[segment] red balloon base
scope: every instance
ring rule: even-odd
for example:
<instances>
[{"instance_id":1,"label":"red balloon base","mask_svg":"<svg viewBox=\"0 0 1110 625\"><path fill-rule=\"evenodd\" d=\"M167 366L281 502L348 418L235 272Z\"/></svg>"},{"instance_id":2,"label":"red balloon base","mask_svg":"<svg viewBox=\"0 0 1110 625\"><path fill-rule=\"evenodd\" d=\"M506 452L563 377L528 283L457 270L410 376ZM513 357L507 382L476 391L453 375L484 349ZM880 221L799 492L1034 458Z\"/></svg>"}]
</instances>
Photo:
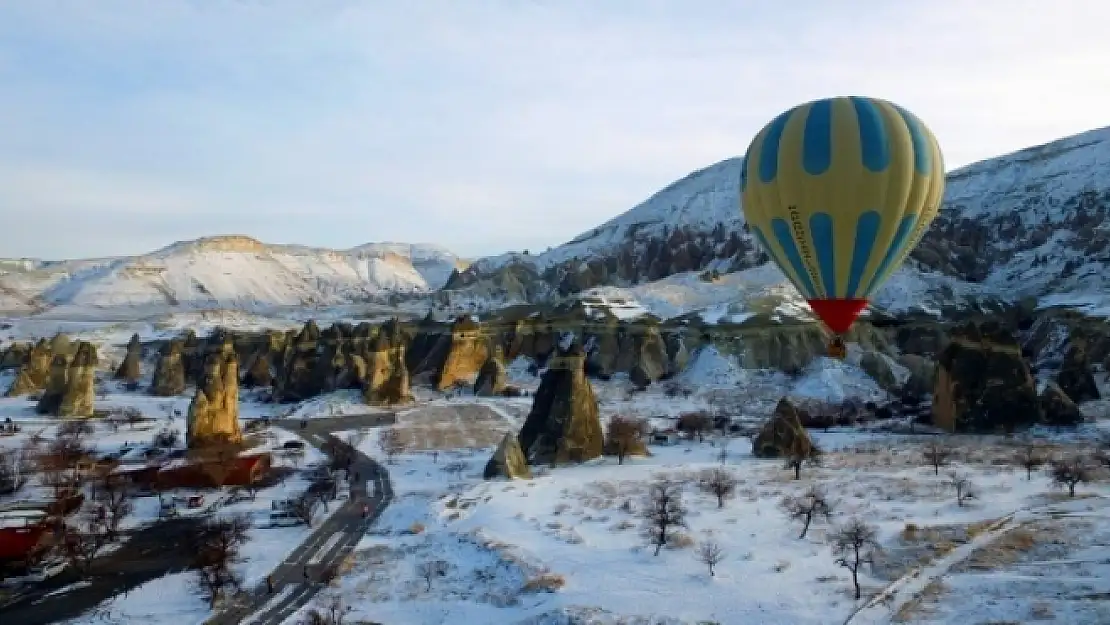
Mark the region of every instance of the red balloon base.
<instances>
[{"instance_id":1,"label":"red balloon base","mask_svg":"<svg viewBox=\"0 0 1110 625\"><path fill-rule=\"evenodd\" d=\"M866 299L852 298L854 299L812 299L806 301L818 317L836 334L845 334L868 304Z\"/></svg>"}]
</instances>

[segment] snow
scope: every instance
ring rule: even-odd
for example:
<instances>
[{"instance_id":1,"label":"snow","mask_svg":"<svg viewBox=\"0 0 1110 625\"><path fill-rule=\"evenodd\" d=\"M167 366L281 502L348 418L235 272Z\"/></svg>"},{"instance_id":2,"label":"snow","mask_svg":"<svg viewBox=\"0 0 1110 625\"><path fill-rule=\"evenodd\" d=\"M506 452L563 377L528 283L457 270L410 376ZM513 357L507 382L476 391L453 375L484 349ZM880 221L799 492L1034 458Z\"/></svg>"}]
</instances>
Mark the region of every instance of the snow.
<instances>
[{"instance_id":1,"label":"snow","mask_svg":"<svg viewBox=\"0 0 1110 625\"><path fill-rule=\"evenodd\" d=\"M719 464L722 439L652 448L652 457L629 459L623 466L607 458L576 466L540 469L532 480L484 482L479 476L490 451L443 451L434 462L428 452L403 454L389 468L396 497L373 531L357 547L350 572L314 602L321 607L337 595L351 608L350 620L369 619L401 625L504 623L508 625L574 623L693 625L700 622L780 624L886 623L934 580L948 580L967 561L975 562L1007 531L978 529L1008 517L1015 525L1052 518L1060 500L1042 473L1030 480L998 462L1013 453L1001 437L950 437L960 459L937 476L920 461L923 438L846 431L812 434L826 452L825 466L805 469L799 482L776 461L753 459L747 439L731 439L723 467L741 481L735 497L722 508L690 480ZM640 533L639 509L649 483L661 476L683 481L688 525L680 531L694 543L666 548L656 557ZM854 517L875 525L884 553L876 570L863 569L864 600L852 600L847 572L837 566L828 546L830 529ZM817 483L838 501L833 521L816 520L805 539L798 539L799 526L784 515L778 504L782 496L798 494ZM934 625L982 622L987 613L1007 614L999 609L959 600L961 591L932 612ZM910 523L921 532L968 532L969 543L933 555L934 543L903 537ZM696 545L709 539L721 545L726 555L712 578L695 555ZM948 482L947 471L969 474L977 497L958 506ZM687 374L710 375L729 359L707 349ZM1103 506L1110 492L1105 485L1086 486L1087 505ZM853 614L887 586L895 600ZM427 583L420 573L420 564L439 560L444 568ZM458 478L442 469L457 461L466 465ZM372 436L361 445L365 453L378 453ZM1010 578L1000 574L993 581L998 593ZM625 413L623 408L606 401L602 411ZM552 592L528 590L546 583L556 584ZM1087 559L1108 556L1104 546ZM854 383L847 367L841 377Z\"/></svg>"},{"instance_id":2,"label":"snow","mask_svg":"<svg viewBox=\"0 0 1110 625\"><path fill-rule=\"evenodd\" d=\"M241 236L223 236L180 242L143 256L75 261L4 263L0 271L0 309L24 312L58 307L71 311L92 308L145 307L178 308L234 308L254 311L271 306L292 306L310 304L340 304L390 293L421 293L440 286L460 261L447 251L428 246L409 246L407 251L402 244L370 244L346 252L289 245L269 245Z\"/></svg>"},{"instance_id":3,"label":"snow","mask_svg":"<svg viewBox=\"0 0 1110 625\"><path fill-rule=\"evenodd\" d=\"M806 301L774 264L765 264L755 268L724 274L712 281L703 280L702 272L684 272L656 281L642 283L631 287L596 287L585 292L579 297L582 302L602 301L619 302L625 307L644 311L666 320L695 312L705 324L741 324L759 313L777 316L779 321L791 320L812 321L814 316ZM941 307L951 307L978 310L990 310L993 305L1007 300L1004 296L988 287L966 283L938 273L923 271L909 264L895 272L873 298L872 308L892 314L914 312L939 317Z\"/></svg>"},{"instance_id":4,"label":"snow","mask_svg":"<svg viewBox=\"0 0 1110 625\"><path fill-rule=\"evenodd\" d=\"M806 367L801 378L794 383L788 392L792 396L838 404L849 398L857 398L867 401L880 401L887 398L887 393L880 388L877 383L859 368L850 364L833 359L822 357L816 359Z\"/></svg>"}]
</instances>

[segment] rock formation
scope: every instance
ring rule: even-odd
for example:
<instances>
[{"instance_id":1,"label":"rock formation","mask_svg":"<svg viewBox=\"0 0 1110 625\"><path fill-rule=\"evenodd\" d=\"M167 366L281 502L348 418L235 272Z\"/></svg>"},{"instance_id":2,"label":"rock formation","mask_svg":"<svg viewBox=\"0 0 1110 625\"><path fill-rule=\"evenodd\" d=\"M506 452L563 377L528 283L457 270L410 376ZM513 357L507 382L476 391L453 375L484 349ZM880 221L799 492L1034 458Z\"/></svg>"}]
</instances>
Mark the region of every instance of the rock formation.
<instances>
[{"instance_id":1,"label":"rock formation","mask_svg":"<svg viewBox=\"0 0 1110 625\"><path fill-rule=\"evenodd\" d=\"M408 370L405 363L405 349L403 343L393 347L383 339L374 351L370 351L367 355L365 367L364 402L373 405L391 405L405 403L412 400Z\"/></svg>"},{"instance_id":2,"label":"rock formation","mask_svg":"<svg viewBox=\"0 0 1110 625\"><path fill-rule=\"evenodd\" d=\"M1080 335L1073 333L1056 381L1062 391L1074 402L1081 402L1100 399L1100 393L1092 373L1092 368L1088 353L1086 340Z\"/></svg>"},{"instance_id":3,"label":"rock formation","mask_svg":"<svg viewBox=\"0 0 1110 625\"><path fill-rule=\"evenodd\" d=\"M1079 408L1061 388L1054 384L1048 384L1041 394L1039 400L1046 424L1058 426L1072 426L1082 422L1084 418Z\"/></svg>"},{"instance_id":4,"label":"rock formation","mask_svg":"<svg viewBox=\"0 0 1110 625\"><path fill-rule=\"evenodd\" d=\"M598 404L591 385L585 374L585 356L575 344L567 354L552 358L536 393L532 406L519 435L519 442L529 464L554 464L586 461L602 455L604 438L599 416Z\"/></svg>"},{"instance_id":5,"label":"rock formation","mask_svg":"<svg viewBox=\"0 0 1110 625\"><path fill-rule=\"evenodd\" d=\"M7 392L7 396L17 396L31 393L44 389L51 375L52 362L54 356L49 342L41 338L27 354L18 370L16 378Z\"/></svg>"},{"instance_id":6,"label":"rock formation","mask_svg":"<svg viewBox=\"0 0 1110 625\"><path fill-rule=\"evenodd\" d=\"M98 361L96 349L92 344L80 340L76 346L76 351L72 359L61 353L53 357L48 383L36 407L38 413L61 417L92 417L94 410L95 388L95 372Z\"/></svg>"},{"instance_id":7,"label":"rock formation","mask_svg":"<svg viewBox=\"0 0 1110 625\"><path fill-rule=\"evenodd\" d=\"M199 449L216 445L237 444L243 439L239 423L239 399L238 395L239 377L238 358L230 344L220 351L209 355L204 368L204 376L188 409L186 440L190 449Z\"/></svg>"},{"instance_id":8,"label":"rock formation","mask_svg":"<svg viewBox=\"0 0 1110 625\"><path fill-rule=\"evenodd\" d=\"M464 316L455 321L449 334L443 337L446 351L443 355L442 363L438 365L438 372L435 377L435 385L438 390L444 390L452 387L456 382L468 381L478 372L490 355L489 341L484 335L480 324Z\"/></svg>"},{"instance_id":9,"label":"rock formation","mask_svg":"<svg viewBox=\"0 0 1110 625\"><path fill-rule=\"evenodd\" d=\"M753 456L764 458L789 457L797 456L808 457L813 453L814 446L808 433L802 425L798 410L785 396L778 403L771 418L764 424L752 443Z\"/></svg>"},{"instance_id":10,"label":"rock formation","mask_svg":"<svg viewBox=\"0 0 1110 625\"><path fill-rule=\"evenodd\" d=\"M932 393L934 384L935 370L935 362L929 358L915 354L905 354L898 357L898 363L909 371L909 378L904 385L904 391L916 397L927 397Z\"/></svg>"},{"instance_id":11,"label":"rock formation","mask_svg":"<svg viewBox=\"0 0 1110 625\"><path fill-rule=\"evenodd\" d=\"M483 478L488 480L497 478L520 479L530 479L532 475L520 445L519 438L508 432L500 443L484 469Z\"/></svg>"},{"instance_id":12,"label":"rock formation","mask_svg":"<svg viewBox=\"0 0 1110 625\"><path fill-rule=\"evenodd\" d=\"M158 396L168 397L180 395L185 392L186 384L186 367L183 342L179 340L172 340L163 346L158 359L151 384L151 393Z\"/></svg>"},{"instance_id":13,"label":"rock formation","mask_svg":"<svg viewBox=\"0 0 1110 625\"><path fill-rule=\"evenodd\" d=\"M1042 414L1034 380L1022 355L1020 347L1009 331L994 323L980 325L968 324L954 331L947 346L938 357L933 394L932 417L934 424L951 432L994 432L1001 429L1008 431L1040 421Z\"/></svg>"},{"instance_id":14,"label":"rock formation","mask_svg":"<svg viewBox=\"0 0 1110 625\"><path fill-rule=\"evenodd\" d=\"M128 344L125 356L114 376L116 380L121 380L131 383L135 383L139 381L141 377L142 345L138 334L133 334Z\"/></svg>"},{"instance_id":15,"label":"rock formation","mask_svg":"<svg viewBox=\"0 0 1110 625\"><path fill-rule=\"evenodd\" d=\"M501 360L503 353L501 348L497 347L480 369L474 387L474 395L488 397L501 395L507 386L507 373Z\"/></svg>"},{"instance_id":16,"label":"rock formation","mask_svg":"<svg viewBox=\"0 0 1110 625\"><path fill-rule=\"evenodd\" d=\"M880 387L887 391L894 391L898 386L898 381L894 369L893 364L889 356L875 351L866 351L861 355L860 362L860 368L877 382Z\"/></svg>"}]
</instances>

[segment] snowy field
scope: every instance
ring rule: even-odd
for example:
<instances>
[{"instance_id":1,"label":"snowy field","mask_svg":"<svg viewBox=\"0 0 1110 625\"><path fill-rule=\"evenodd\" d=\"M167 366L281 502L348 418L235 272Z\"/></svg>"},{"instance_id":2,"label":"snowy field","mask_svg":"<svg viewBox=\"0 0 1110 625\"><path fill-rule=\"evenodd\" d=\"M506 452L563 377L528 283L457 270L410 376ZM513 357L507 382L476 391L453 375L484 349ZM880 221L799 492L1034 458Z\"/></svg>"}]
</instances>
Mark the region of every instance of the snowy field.
<instances>
[{"instance_id":1,"label":"snowy field","mask_svg":"<svg viewBox=\"0 0 1110 625\"><path fill-rule=\"evenodd\" d=\"M1057 559L1079 558L1087 562L1089 593L1104 592L1110 581L1096 578L1110 552L1097 540L1061 525L1046 535L1040 526L1054 524L1053 506L1072 504L1039 472L1030 479L1008 464L1016 449L1001 439L954 437L956 459L936 476L921 454L925 437L915 438L833 432L814 436L828 452L824 466L804 469L799 482L778 461L753 459L747 439L730 439L722 463L722 439L652 448L652 456L618 463L606 458L583 466L542 470L533 480L484 482L479 478L490 450L406 454L389 467L397 499L384 514L377 531L360 543L351 571L335 590L359 617L400 625L452 623L842 623L863 603L853 600L848 572L837 565L828 545L829 528L858 517L875 526L885 553L862 576L864 600L900 578L939 561L938 580L922 600L911 594L895 596L898 605L882 607L886 623L896 614L927 613L939 624L979 623L1018 604L1049 602L1055 615L1094 614L1076 593L1040 598L1006 589L1016 567L1032 568L1052 551ZM650 484L662 478L681 484L687 521L657 557L644 537L641 514ZM799 496L813 485L822 488L837 503L830 522L818 517L805 539L799 539L801 525L790 520L779 505L784 496ZM971 551L958 562L943 561L944 556L1016 512L1030 517L1007 526L996 542ZM738 480L735 495L718 508L716 498L697 487L703 472L722 468ZM1098 522L1110 492L1104 485L1081 486L1076 511L1096 515L1076 523ZM974 604L959 600L967 589L945 593L969 576L993 591ZM724 555L711 578L697 551L708 542L718 543ZM950 473L968 475L975 497L958 504ZM376 453L375 441L366 439L365 452ZM590 621L566 620L571 614L596 618ZM878 622L865 610L858 622ZM1001 569L983 570L984 563L997 563ZM1101 622L1063 618L1059 622Z\"/></svg>"}]
</instances>

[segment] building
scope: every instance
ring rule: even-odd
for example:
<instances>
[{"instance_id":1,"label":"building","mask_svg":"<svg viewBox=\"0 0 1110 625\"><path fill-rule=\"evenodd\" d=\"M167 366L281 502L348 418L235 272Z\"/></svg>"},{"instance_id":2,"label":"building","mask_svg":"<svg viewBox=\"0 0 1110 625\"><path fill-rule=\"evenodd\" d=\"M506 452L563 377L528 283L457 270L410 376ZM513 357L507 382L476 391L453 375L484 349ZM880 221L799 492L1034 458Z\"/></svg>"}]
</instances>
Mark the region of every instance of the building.
<instances>
[{"instance_id":1,"label":"building","mask_svg":"<svg viewBox=\"0 0 1110 625\"><path fill-rule=\"evenodd\" d=\"M228 459L178 459L162 465L142 465L130 467L122 466L117 469L117 473L125 475L135 484L152 489L203 488L234 486L244 486L258 482L268 474L272 460L269 453L235 456Z\"/></svg>"},{"instance_id":2,"label":"building","mask_svg":"<svg viewBox=\"0 0 1110 625\"><path fill-rule=\"evenodd\" d=\"M25 560L41 547L49 530L49 525L46 521L47 515L43 510L29 509L20 509L0 512L0 562Z\"/></svg>"}]
</instances>

